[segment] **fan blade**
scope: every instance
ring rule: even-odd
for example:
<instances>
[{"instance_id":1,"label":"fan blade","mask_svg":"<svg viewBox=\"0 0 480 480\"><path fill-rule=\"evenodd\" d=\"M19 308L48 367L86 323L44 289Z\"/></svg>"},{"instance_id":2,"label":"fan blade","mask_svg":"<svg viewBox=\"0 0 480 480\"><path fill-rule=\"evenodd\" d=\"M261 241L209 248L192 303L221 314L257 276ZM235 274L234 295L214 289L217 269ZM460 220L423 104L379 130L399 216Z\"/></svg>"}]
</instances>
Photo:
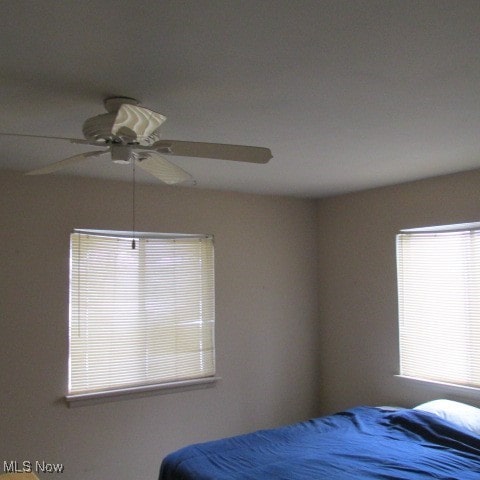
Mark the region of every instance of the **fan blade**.
<instances>
[{"instance_id":1,"label":"fan blade","mask_svg":"<svg viewBox=\"0 0 480 480\"><path fill-rule=\"evenodd\" d=\"M188 182L195 182L192 176L181 168L165 159L162 156L155 152L142 152L139 156L136 164L141 168L165 183L170 185Z\"/></svg>"},{"instance_id":2,"label":"fan blade","mask_svg":"<svg viewBox=\"0 0 480 480\"><path fill-rule=\"evenodd\" d=\"M270 149L262 147L224 144L170 140L161 140L153 144L151 148L166 154L189 157L197 157L255 163L266 163L273 157Z\"/></svg>"},{"instance_id":3,"label":"fan blade","mask_svg":"<svg viewBox=\"0 0 480 480\"><path fill-rule=\"evenodd\" d=\"M97 145L102 146L102 143L98 142L94 142L87 140L83 139L69 138L65 137L49 136L38 135L26 134L8 133L4 132L0 132L0 136L7 136L26 137L33 138L46 139L63 140L71 142L69 143L84 144Z\"/></svg>"},{"instance_id":4,"label":"fan blade","mask_svg":"<svg viewBox=\"0 0 480 480\"><path fill-rule=\"evenodd\" d=\"M88 158L102 155L108 153L108 150L103 150L101 151L96 151L88 152L70 157L53 163L35 170L26 173L26 175L39 175L52 173L65 167L73 165L80 163Z\"/></svg>"},{"instance_id":5,"label":"fan blade","mask_svg":"<svg viewBox=\"0 0 480 480\"><path fill-rule=\"evenodd\" d=\"M112 128L112 134L114 135L126 137L138 141L149 137L166 119L163 115L144 108L129 104L122 104L119 109Z\"/></svg>"}]
</instances>

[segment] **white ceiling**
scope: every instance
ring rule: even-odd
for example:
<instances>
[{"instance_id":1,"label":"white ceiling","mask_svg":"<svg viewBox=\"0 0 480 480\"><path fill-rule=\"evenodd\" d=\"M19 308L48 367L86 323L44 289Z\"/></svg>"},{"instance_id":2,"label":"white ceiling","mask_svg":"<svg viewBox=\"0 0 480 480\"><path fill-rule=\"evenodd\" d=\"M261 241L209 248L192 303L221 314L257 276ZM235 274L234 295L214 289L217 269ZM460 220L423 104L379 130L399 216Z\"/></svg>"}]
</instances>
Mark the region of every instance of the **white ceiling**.
<instances>
[{"instance_id":1,"label":"white ceiling","mask_svg":"<svg viewBox=\"0 0 480 480\"><path fill-rule=\"evenodd\" d=\"M81 138L81 127L84 119L104 112L102 99L115 95L129 96L168 117L161 130L163 138L264 146L272 149L274 158L266 165L171 157L197 179L197 188L215 188L239 191L319 197L480 167L480 0L22 0L3 0L0 5L0 131ZM0 166L26 171L84 151L85 147L60 141L0 137ZM94 158L63 173L129 179L130 169Z\"/></svg>"}]
</instances>

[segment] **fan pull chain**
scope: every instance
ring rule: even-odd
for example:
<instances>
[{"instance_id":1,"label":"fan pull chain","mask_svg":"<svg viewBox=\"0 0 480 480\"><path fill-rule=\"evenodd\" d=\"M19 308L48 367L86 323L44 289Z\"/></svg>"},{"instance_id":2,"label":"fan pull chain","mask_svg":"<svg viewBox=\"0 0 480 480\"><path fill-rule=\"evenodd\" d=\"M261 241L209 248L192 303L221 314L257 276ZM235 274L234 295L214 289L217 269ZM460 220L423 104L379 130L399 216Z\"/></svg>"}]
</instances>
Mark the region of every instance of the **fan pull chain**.
<instances>
[{"instance_id":1,"label":"fan pull chain","mask_svg":"<svg viewBox=\"0 0 480 480\"><path fill-rule=\"evenodd\" d=\"M132 249L134 250L136 249L135 232L136 227L135 226L135 213L136 207L135 209L136 199L136 193L135 162L136 164L135 158L132 158L132 213Z\"/></svg>"}]
</instances>

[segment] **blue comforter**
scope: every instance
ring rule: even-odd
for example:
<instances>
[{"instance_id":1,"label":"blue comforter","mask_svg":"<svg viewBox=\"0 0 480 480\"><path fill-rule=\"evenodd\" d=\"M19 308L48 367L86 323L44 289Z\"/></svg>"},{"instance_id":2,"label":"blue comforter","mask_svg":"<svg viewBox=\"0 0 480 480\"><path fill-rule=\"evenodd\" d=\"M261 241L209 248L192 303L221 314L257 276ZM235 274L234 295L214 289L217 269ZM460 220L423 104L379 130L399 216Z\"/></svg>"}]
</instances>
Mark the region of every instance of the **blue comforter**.
<instances>
[{"instance_id":1,"label":"blue comforter","mask_svg":"<svg viewBox=\"0 0 480 480\"><path fill-rule=\"evenodd\" d=\"M406 479L480 480L480 436L456 426L430 413L413 410L388 411L372 407L359 407L337 414L270 430L263 430L230 438L189 446L167 456L162 463L159 480L315 480Z\"/></svg>"}]
</instances>

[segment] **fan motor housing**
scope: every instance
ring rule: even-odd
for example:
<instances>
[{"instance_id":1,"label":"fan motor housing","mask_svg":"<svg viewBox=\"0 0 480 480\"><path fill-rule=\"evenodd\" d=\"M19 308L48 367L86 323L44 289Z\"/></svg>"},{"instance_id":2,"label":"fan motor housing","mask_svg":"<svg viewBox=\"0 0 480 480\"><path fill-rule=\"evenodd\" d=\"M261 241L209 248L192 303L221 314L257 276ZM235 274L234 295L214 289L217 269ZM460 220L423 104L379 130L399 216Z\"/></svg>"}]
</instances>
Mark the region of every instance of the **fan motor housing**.
<instances>
[{"instance_id":1,"label":"fan motor housing","mask_svg":"<svg viewBox=\"0 0 480 480\"><path fill-rule=\"evenodd\" d=\"M84 137L88 140L97 141L102 140L107 142L116 140L116 136L112 134L112 130L116 116L116 113L105 113L90 118L85 121L82 128L83 133Z\"/></svg>"},{"instance_id":2,"label":"fan motor housing","mask_svg":"<svg viewBox=\"0 0 480 480\"><path fill-rule=\"evenodd\" d=\"M82 129L84 136L87 140L121 143L129 143L116 135L112 134L113 127L119 108L124 104L135 105L135 106L139 104L138 100L128 97L109 97L104 100L104 106L108 113L97 115L86 120L83 125Z\"/></svg>"}]
</instances>

